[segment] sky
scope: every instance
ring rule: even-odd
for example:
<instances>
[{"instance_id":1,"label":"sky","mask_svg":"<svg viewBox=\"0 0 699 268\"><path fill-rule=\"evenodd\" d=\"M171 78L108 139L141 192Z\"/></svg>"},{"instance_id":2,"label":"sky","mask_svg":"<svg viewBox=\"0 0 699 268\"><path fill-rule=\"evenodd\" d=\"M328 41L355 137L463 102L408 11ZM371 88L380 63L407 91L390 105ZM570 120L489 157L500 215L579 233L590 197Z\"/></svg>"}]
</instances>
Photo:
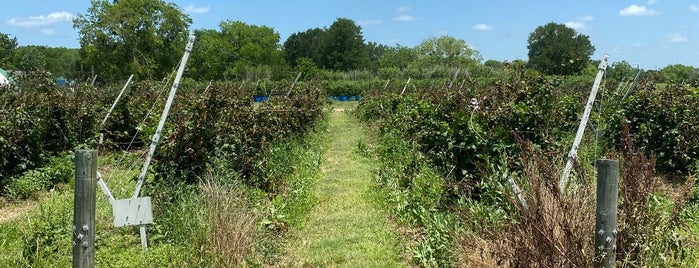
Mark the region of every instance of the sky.
<instances>
[{"instance_id":1,"label":"sky","mask_svg":"<svg viewBox=\"0 0 699 268\"><path fill-rule=\"evenodd\" d=\"M610 63L624 61L644 69L659 69L672 64L681 64L699 67L699 0L619 0L611 1L597 0L581 1L559 0L488 0L484 1L450 0L302 0L291 1L248 0L164 0L178 5L193 21L189 29L217 29L220 22L229 20L273 28L280 36L282 44L291 34L314 28L328 27L338 18L349 18L362 27L362 33L366 41L393 46L398 45L413 47L428 38L446 35L464 40L481 54L484 60L527 60L527 38L536 28L551 22L564 24L589 37L596 50L591 59L599 60L607 53ZM77 30L73 29L72 18L80 14L86 14L91 1L20 0L4 6L0 15L0 31L18 39L19 46L34 45L75 48L79 47Z\"/></svg>"}]
</instances>

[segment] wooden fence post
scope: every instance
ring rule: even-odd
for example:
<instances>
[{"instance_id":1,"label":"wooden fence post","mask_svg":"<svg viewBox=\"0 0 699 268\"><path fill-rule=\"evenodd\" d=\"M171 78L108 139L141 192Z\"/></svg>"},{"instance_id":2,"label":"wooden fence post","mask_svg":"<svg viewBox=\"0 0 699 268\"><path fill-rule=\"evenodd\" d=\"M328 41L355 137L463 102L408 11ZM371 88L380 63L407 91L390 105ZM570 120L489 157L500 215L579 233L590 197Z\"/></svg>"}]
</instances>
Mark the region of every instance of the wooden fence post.
<instances>
[{"instance_id":1,"label":"wooden fence post","mask_svg":"<svg viewBox=\"0 0 699 268\"><path fill-rule=\"evenodd\" d=\"M75 153L75 185L74 198L73 241L73 258L72 267L77 268L94 267L95 249L95 218L96 196L97 158L97 150L77 150Z\"/></svg>"},{"instance_id":2,"label":"wooden fence post","mask_svg":"<svg viewBox=\"0 0 699 268\"><path fill-rule=\"evenodd\" d=\"M615 267L617 224L618 181L619 179L619 164L618 160L602 159L597 160L597 185L595 235L595 256L596 266L607 268Z\"/></svg>"}]
</instances>

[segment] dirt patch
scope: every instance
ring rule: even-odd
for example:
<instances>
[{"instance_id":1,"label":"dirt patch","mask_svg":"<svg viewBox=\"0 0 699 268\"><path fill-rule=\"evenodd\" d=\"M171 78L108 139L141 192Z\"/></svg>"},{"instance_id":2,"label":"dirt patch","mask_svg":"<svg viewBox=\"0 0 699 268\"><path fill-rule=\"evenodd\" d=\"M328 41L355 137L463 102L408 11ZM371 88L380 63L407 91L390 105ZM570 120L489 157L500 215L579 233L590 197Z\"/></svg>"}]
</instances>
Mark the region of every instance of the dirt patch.
<instances>
[{"instance_id":1,"label":"dirt patch","mask_svg":"<svg viewBox=\"0 0 699 268\"><path fill-rule=\"evenodd\" d=\"M345 109L343 108L334 108L333 107L332 112L345 112Z\"/></svg>"},{"instance_id":2,"label":"dirt patch","mask_svg":"<svg viewBox=\"0 0 699 268\"><path fill-rule=\"evenodd\" d=\"M34 200L27 201L23 201L18 203L11 203L3 205L0 209L0 223L4 223L12 220L24 214L29 210L38 206L38 202Z\"/></svg>"}]
</instances>

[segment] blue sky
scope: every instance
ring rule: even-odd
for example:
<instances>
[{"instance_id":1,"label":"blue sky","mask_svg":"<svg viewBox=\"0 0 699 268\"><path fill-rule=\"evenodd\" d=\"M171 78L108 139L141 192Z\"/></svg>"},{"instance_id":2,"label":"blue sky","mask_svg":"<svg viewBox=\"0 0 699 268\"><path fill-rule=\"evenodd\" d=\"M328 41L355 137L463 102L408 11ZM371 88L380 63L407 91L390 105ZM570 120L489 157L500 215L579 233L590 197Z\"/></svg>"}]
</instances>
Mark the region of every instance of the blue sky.
<instances>
[{"instance_id":1,"label":"blue sky","mask_svg":"<svg viewBox=\"0 0 699 268\"><path fill-rule=\"evenodd\" d=\"M352 19L361 26L365 40L388 45L416 46L426 38L447 35L462 39L481 53L484 59L508 60L527 59L527 37L534 29L549 22L563 23L588 36L596 49L593 59L601 59L603 54L609 54L611 62L625 60L644 69L655 69L678 63L699 67L699 0L575 1L559 1L489 0L485 1L351 0L244 1L230 0L165 0L175 3L193 19L192 29L218 29L219 22L229 20L271 27L280 34L282 42L291 34L317 27L329 27L337 17ZM71 17L88 12L90 1L19 0L5 6L0 14L0 32L16 37L20 45L35 45L79 47L77 31L72 28Z\"/></svg>"}]
</instances>

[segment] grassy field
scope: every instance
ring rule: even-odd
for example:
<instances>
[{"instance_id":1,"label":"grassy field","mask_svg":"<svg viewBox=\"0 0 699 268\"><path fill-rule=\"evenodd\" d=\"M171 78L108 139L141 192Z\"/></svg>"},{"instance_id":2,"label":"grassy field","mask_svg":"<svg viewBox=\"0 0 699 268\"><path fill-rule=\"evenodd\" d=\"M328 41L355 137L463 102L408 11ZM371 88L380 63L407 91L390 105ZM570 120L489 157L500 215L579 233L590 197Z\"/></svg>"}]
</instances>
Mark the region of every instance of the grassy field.
<instances>
[{"instance_id":1,"label":"grassy field","mask_svg":"<svg viewBox=\"0 0 699 268\"><path fill-rule=\"evenodd\" d=\"M318 202L310 214L305 226L301 229L292 231L290 241L278 265L300 267L403 267L408 265L403 261L402 242L387 219L387 213L378 206L372 197L372 173L374 169L372 161L356 153L354 149L366 136L361 127L349 114L357 104L353 102L333 102L332 111L329 116L329 121L324 161L321 165L321 178L316 184L314 192Z\"/></svg>"}]
</instances>

